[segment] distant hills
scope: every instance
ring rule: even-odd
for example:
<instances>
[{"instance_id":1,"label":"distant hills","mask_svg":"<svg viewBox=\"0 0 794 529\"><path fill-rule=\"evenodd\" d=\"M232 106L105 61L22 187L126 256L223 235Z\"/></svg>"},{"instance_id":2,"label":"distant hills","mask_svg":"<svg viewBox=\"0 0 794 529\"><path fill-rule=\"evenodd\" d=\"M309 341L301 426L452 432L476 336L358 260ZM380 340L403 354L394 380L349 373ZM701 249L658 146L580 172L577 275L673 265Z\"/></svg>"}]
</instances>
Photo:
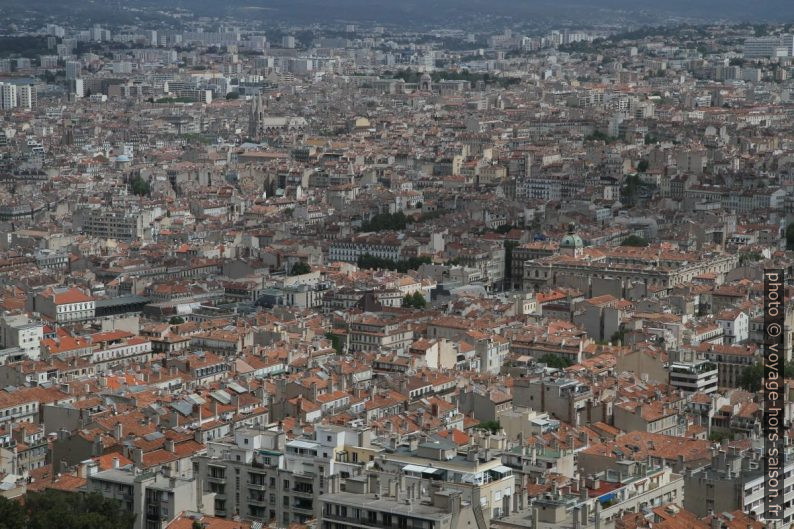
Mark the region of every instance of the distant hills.
<instances>
[{"instance_id":1,"label":"distant hills","mask_svg":"<svg viewBox=\"0 0 794 529\"><path fill-rule=\"evenodd\" d=\"M272 18L321 22L325 20L378 21L395 23L432 22L491 14L497 16L512 16L518 18L545 17L558 17L573 21L591 19L607 13L619 11L658 14L661 22L672 17L695 18L706 20L728 19L736 21L794 21L794 0L558 0L554 1L542 0L226 0L222 2L215 0L87 0L0 0L0 13L13 13L19 11L81 16L93 13L103 17L124 6L155 9L164 7L177 6L208 15L237 15L244 13L257 18Z\"/></svg>"}]
</instances>

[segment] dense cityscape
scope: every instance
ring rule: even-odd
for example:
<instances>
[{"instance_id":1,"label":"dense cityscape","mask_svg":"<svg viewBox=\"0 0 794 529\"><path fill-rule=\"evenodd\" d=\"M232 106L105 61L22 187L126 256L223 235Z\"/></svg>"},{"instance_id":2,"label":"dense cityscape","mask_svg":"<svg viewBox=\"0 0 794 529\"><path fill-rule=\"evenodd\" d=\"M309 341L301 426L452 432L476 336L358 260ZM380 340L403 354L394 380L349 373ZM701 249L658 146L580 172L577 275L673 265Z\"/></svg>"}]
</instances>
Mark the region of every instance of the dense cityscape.
<instances>
[{"instance_id":1,"label":"dense cityscape","mask_svg":"<svg viewBox=\"0 0 794 529\"><path fill-rule=\"evenodd\" d=\"M765 268L794 273L794 22L673 19L650 25L651 15L605 10L591 20L487 17L410 25L385 20L267 21L258 13L213 16L165 4L90 19L90 10L71 16L8 10L0 36L0 528L221 529L789 529L794 521L794 486L786 486L782 516L769 513L764 432ZM783 373L794 378L792 289L784 288ZM785 379L785 477L791 479L794 381Z\"/></svg>"}]
</instances>

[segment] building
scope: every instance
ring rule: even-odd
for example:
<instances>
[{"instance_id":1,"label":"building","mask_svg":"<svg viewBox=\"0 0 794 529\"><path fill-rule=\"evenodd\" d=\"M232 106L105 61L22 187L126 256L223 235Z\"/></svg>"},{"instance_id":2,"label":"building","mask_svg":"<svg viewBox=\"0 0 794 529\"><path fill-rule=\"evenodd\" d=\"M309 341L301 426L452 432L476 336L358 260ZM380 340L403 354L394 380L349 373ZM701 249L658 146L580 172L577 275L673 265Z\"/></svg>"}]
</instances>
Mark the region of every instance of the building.
<instances>
[{"instance_id":1,"label":"building","mask_svg":"<svg viewBox=\"0 0 794 529\"><path fill-rule=\"evenodd\" d=\"M751 37L746 39L743 45L743 55L745 59L769 59L788 56L791 56L790 41L788 46L784 39L778 36L768 36L766 37Z\"/></svg>"},{"instance_id":2,"label":"building","mask_svg":"<svg viewBox=\"0 0 794 529\"><path fill-rule=\"evenodd\" d=\"M709 393L713 393L717 391L719 382L718 372L718 366L713 362L705 360L685 362L677 362L670 364L669 368L670 374L669 382L672 387L691 394L696 392Z\"/></svg>"},{"instance_id":3,"label":"building","mask_svg":"<svg viewBox=\"0 0 794 529\"><path fill-rule=\"evenodd\" d=\"M338 492L324 496L321 500L322 512L319 522L320 529L454 529L462 527L469 527L473 529L487 529L481 514L478 518L475 511L479 505L464 502L459 491L443 489L437 481L434 487L426 492L414 492L413 498L401 493L393 486L394 493L370 492L370 487L376 491L377 483L372 486L366 478L357 480L348 480L345 492Z\"/></svg>"},{"instance_id":4,"label":"building","mask_svg":"<svg viewBox=\"0 0 794 529\"><path fill-rule=\"evenodd\" d=\"M123 468L116 467L102 471L98 471L93 461L88 471L86 491L97 493L106 498L117 500L128 511L136 514L133 529L163 529L184 511L203 512L212 515L213 494L198 496L196 481L193 477L173 476L169 473L151 472L143 472L131 465Z\"/></svg>"},{"instance_id":5,"label":"building","mask_svg":"<svg viewBox=\"0 0 794 529\"><path fill-rule=\"evenodd\" d=\"M10 348L18 348L20 356L35 360L39 358L40 346L40 342L43 337L43 324L39 321L34 320L25 314L14 314L6 313L0 319L0 345L3 349Z\"/></svg>"},{"instance_id":6,"label":"building","mask_svg":"<svg viewBox=\"0 0 794 529\"><path fill-rule=\"evenodd\" d=\"M743 448L729 446L722 449L712 449L711 464L685 475L684 507L699 516L704 516L713 512L731 512L737 509L754 516L761 521L765 521L765 477L760 447ZM788 527L794 518L794 507L787 499L782 521L766 520L773 527ZM791 458L791 447L786 448L784 474L788 478L794 471L794 462ZM791 496L791 490L786 490L785 497Z\"/></svg>"},{"instance_id":7,"label":"building","mask_svg":"<svg viewBox=\"0 0 794 529\"><path fill-rule=\"evenodd\" d=\"M95 317L95 301L93 297L74 287L66 287L62 288L48 288L33 297L33 310L41 314L50 321L60 324L64 324L90 320Z\"/></svg>"},{"instance_id":8,"label":"building","mask_svg":"<svg viewBox=\"0 0 794 529\"><path fill-rule=\"evenodd\" d=\"M230 519L236 517L263 522L274 521L281 527L319 517L320 511L319 498L330 491L331 481L339 478L339 469L349 466L339 461L344 459L341 454L360 453L353 448L368 445L369 439L365 431L358 431L331 426L317 426L314 439L296 439L288 442L283 431L242 428L235 431L229 436L209 442L207 453L194 459L204 492L215 494L214 509L216 515Z\"/></svg>"}]
</instances>

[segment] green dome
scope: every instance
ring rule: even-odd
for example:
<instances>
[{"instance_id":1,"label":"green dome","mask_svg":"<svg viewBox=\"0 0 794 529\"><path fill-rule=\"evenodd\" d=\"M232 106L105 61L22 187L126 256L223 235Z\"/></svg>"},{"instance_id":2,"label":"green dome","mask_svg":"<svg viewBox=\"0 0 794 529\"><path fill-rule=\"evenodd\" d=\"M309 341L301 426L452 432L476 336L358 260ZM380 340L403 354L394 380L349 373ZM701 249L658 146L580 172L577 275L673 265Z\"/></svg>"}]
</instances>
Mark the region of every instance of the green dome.
<instances>
[{"instance_id":1,"label":"green dome","mask_svg":"<svg viewBox=\"0 0 794 529\"><path fill-rule=\"evenodd\" d=\"M569 233L563 237L560 243L560 248L580 248L584 247L582 239L578 235Z\"/></svg>"}]
</instances>

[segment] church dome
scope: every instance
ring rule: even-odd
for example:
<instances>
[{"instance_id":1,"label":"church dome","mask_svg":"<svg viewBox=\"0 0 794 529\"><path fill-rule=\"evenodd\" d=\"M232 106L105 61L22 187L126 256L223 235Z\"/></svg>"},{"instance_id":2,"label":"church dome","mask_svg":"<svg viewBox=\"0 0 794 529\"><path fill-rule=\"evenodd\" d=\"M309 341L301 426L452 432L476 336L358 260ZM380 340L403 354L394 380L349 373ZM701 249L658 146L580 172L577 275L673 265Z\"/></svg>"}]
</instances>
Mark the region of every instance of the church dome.
<instances>
[{"instance_id":1,"label":"church dome","mask_svg":"<svg viewBox=\"0 0 794 529\"><path fill-rule=\"evenodd\" d=\"M566 234L561 240L560 244L560 248L581 248L584 246L581 237L575 234Z\"/></svg>"},{"instance_id":2,"label":"church dome","mask_svg":"<svg viewBox=\"0 0 794 529\"><path fill-rule=\"evenodd\" d=\"M584 245L582 239L575 232L575 227L573 223L571 223L568 230L567 234L561 239L559 246L562 250L564 248L573 249L581 249Z\"/></svg>"}]
</instances>

